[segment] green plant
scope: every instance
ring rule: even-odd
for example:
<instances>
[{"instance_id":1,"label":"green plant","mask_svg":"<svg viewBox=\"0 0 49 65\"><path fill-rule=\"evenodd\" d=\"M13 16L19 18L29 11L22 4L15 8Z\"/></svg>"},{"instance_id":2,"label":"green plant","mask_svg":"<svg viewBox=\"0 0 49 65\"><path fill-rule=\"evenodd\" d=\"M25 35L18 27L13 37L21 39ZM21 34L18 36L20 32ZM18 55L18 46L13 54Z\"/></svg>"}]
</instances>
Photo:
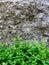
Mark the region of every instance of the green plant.
<instances>
[{"instance_id":1,"label":"green plant","mask_svg":"<svg viewBox=\"0 0 49 65\"><path fill-rule=\"evenodd\" d=\"M13 39L14 41L14 45L9 45L9 46L5 44L0 43L0 65L49 65L49 48L46 47L46 43L45 42L41 42L41 44L36 41L35 43L34 41L34 44L26 40L20 40L19 38L15 38Z\"/></svg>"}]
</instances>

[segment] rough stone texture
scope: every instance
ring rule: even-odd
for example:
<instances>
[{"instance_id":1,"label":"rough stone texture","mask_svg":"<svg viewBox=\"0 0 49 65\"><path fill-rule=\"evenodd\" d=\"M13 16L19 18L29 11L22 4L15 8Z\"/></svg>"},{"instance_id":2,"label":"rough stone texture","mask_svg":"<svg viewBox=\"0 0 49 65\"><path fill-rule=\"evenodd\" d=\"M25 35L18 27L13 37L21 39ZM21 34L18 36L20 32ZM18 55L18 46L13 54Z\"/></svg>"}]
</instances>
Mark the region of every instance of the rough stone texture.
<instances>
[{"instance_id":1,"label":"rough stone texture","mask_svg":"<svg viewBox=\"0 0 49 65\"><path fill-rule=\"evenodd\" d=\"M24 39L31 40L36 39L40 41L43 40L45 40L49 42L49 0L33 0L27 1L29 0L23 0L25 1L17 2L0 2L0 41L5 42L9 42L10 43L12 38L15 37L17 37L19 34L21 38Z\"/></svg>"}]
</instances>

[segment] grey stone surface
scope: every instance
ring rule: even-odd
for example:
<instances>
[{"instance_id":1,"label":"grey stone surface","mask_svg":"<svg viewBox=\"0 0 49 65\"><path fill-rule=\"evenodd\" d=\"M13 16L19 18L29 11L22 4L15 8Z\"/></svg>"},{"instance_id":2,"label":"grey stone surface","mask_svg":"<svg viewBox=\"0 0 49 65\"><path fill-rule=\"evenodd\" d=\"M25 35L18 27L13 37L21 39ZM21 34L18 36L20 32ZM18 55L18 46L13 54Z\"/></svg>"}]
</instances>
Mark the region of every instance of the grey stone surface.
<instances>
[{"instance_id":1,"label":"grey stone surface","mask_svg":"<svg viewBox=\"0 0 49 65\"><path fill-rule=\"evenodd\" d=\"M17 2L0 2L0 41L5 42L9 42L10 43L12 38L15 37L17 37L19 34L22 39L32 40L36 39L40 41L42 40L46 40L46 43L49 39L49 0L23 0L25 1Z\"/></svg>"}]
</instances>

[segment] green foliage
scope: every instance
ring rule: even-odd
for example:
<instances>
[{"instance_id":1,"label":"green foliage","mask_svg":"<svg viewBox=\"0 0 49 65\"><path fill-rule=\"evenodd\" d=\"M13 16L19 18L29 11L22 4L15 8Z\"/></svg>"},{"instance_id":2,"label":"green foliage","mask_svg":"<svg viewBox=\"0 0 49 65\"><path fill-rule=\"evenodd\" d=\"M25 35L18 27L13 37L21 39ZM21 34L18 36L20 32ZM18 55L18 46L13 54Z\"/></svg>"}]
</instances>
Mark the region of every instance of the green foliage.
<instances>
[{"instance_id":1,"label":"green foliage","mask_svg":"<svg viewBox=\"0 0 49 65\"><path fill-rule=\"evenodd\" d=\"M46 43L44 42L39 43L36 41L33 43L30 42L25 40L20 40L19 38L15 38L13 39L14 41L14 45L9 45L0 43L0 65L49 65L49 48L46 47Z\"/></svg>"}]
</instances>

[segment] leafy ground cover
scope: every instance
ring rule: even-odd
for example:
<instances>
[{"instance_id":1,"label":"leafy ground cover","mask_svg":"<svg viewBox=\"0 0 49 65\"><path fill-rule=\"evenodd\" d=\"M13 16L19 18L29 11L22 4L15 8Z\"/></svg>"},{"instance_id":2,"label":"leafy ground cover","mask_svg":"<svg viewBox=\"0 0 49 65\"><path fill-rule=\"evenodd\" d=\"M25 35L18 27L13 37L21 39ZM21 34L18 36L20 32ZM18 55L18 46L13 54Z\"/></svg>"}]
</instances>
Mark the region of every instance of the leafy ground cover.
<instances>
[{"instance_id":1,"label":"leafy ground cover","mask_svg":"<svg viewBox=\"0 0 49 65\"><path fill-rule=\"evenodd\" d=\"M49 65L49 48L46 47L46 43L44 42L39 43L36 41L33 43L30 42L25 40L20 40L17 38L12 39L14 40L14 45L9 45L0 43L0 65Z\"/></svg>"}]
</instances>

